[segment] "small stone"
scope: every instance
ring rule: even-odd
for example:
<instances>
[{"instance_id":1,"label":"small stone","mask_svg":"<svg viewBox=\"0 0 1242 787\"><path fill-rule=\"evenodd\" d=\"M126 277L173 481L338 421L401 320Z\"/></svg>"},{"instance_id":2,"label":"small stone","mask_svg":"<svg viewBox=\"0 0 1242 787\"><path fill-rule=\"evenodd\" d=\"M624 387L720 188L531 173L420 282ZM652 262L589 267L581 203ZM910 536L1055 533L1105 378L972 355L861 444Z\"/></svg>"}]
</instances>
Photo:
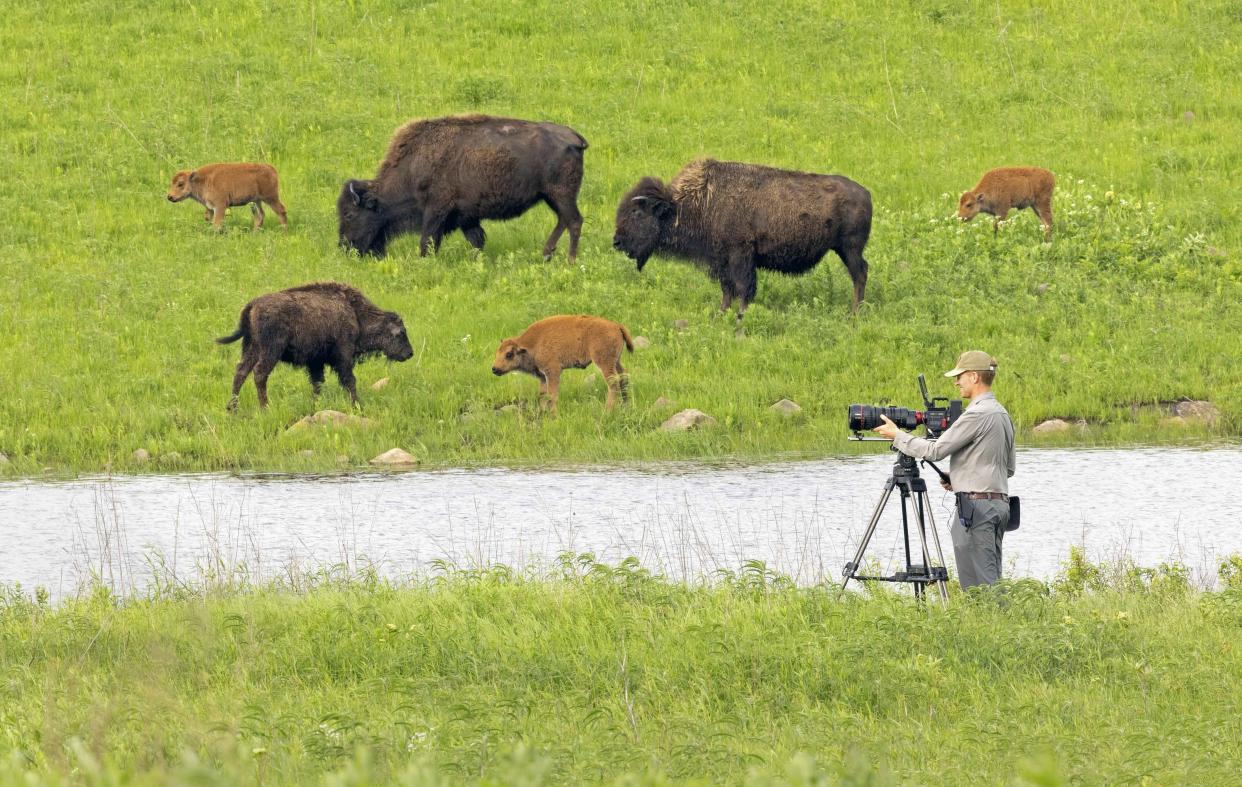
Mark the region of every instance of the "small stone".
<instances>
[{"instance_id":1,"label":"small stone","mask_svg":"<svg viewBox=\"0 0 1242 787\"><path fill-rule=\"evenodd\" d=\"M1210 425L1215 423L1220 417L1219 409L1209 401L1199 400L1189 400L1175 403L1172 409L1173 416L1180 417L1189 422L1197 422Z\"/></svg>"},{"instance_id":2,"label":"small stone","mask_svg":"<svg viewBox=\"0 0 1242 787\"><path fill-rule=\"evenodd\" d=\"M636 350L644 350L650 347L652 343L651 340L644 336L639 335L632 338L633 345Z\"/></svg>"},{"instance_id":3,"label":"small stone","mask_svg":"<svg viewBox=\"0 0 1242 787\"><path fill-rule=\"evenodd\" d=\"M134 451L131 456L134 461L141 464L149 461L151 457L150 453L144 448L139 448Z\"/></svg>"},{"instance_id":4,"label":"small stone","mask_svg":"<svg viewBox=\"0 0 1242 787\"><path fill-rule=\"evenodd\" d=\"M1188 110L1183 113L1182 117L1183 121L1188 122L1193 122L1195 119L1195 112Z\"/></svg>"},{"instance_id":5,"label":"small stone","mask_svg":"<svg viewBox=\"0 0 1242 787\"><path fill-rule=\"evenodd\" d=\"M515 403L511 403L503 406L499 408L499 412L508 413L517 413L521 411L521 406Z\"/></svg>"},{"instance_id":6,"label":"small stone","mask_svg":"<svg viewBox=\"0 0 1242 787\"><path fill-rule=\"evenodd\" d=\"M1039 295L1043 295L1047 293L1050 287L1050 283L1039 283L1034 289L1035 294Z\"/></svg>"},{"instance_id":7,"label":"small stone","mask_svg":"<svg viewBox=\"0 0 1242 787\"><path fill-rule=\"evenodd\" d=\"M0 465L7 465L10 461L7 455L0 451Z\"/></svg>"},{"instance_id":8,"label":"small stone","mask_svg":"<svg viewBox=\"0 0 1242 787\"><path fill-rule=\"evenodd\" d=\"M717 419L693 408L683 410L667 419L660 427L661 431L672 432L679 432L699 428L711 427L717 424Z\"/></svg>"},{"instance_id":9,"label":"small stone","mask_svg":"<svg viewBox=\"0 0 1242 787\"><path fill-rule=\"evenodd\" d=\"M689 321L685 319L678 319L672 322L672 327L679 332L685 332L689 330Z\"/></svg>"},{"instance_id":10,"label":"small stone","mask_svg":"<svg viewBox=\"0 0 1242 787\"><path fill-rule=\"evenodd\" d=\"M336 458L336 462L342 465L346 465L351 463L350 457L346 455L338 455Z\"/></svg>"},{"instance_id":11,"label":"small stone","mask_svg":"<svg viewBox=\"0 0 1242 787\"><path fill-rule=\"evenodd\" d=\"M173 451L160 456L160 461L166 464L176 464L180 462L182 458L180 452Z\"/></svg>"},{"instance_id":12,"label":"small stone","mask_svg":"<svg viewBox=\"0 0 1242 787\"><path fill-rule=\"evenodd\" d=\"M1036 434L1048 434L1064 432L1070 428L1070 424L1062 419L1055 418L1044 421L1032 428L1032 432Z\"/></svg>"},{"instance_id":13,"label":"small stone","mask_svg":"<svg viewBox=\"0 0 1242 787\"><path fill-rule=\"evenodd\" d=\"M671 408L676 406L676 403L672 400L664 396L660 396L653 402L652 407L655 408Z\"/></svg>"},{"instance_id":14,"label":"small stone","mask_svg":"<svg viewBox=\"0 0 1242 787\"><path fill-rule=\"evenodd\" d=\"M334 410L323 410L301 419L290 426L287 432L299 431L316 426L327 426L333 428L353 426L368 427L374 422L370 419Z\"/></svg>"},{"instance_id":15,"label":"small stone","mask_svg":"<svg viewBox=\"0 0 1242 787\"><path fill-rule=\"evenodd\" d=\"M384 377L375 381L370 387L371 389L376 391L384 389L388 385L390 381L389 377Z\"/></svg>"},{"instance_id":16,"label":"small stone","mask_svg":"<svg viewBox=\"0 0 1242 787\"><path fill-rule=\"evenodd\" d=\"M301 451L300 450L299 455L305 458L310 458L314 456L315 452L311 449L305 449Z\"/></svg>"},{"instance_id":17,"label":"small stone","mask_svg":"<svg viewBox=\"0 0 1242 787\"><path fill-rule=\"evenodd\" d=\"M395 467L412 466L419 464L420 460L402 449L398 448L393 448L369 460L371 464L379 466Z\"/></svg>"},{"instance_id":18,"label":"small stone","mask_svg":"<svg viewBox=\"0 0 1242 787\"><path fill-rule=\"evenodd\" d=\"M786 416L793 415L802 411L801 406L789 399L784 398L770 406L770 410L774 411Z\"/></svg>"},{"instance_id":19,"label":"small stone","mask_svg":"<svg viewBox=\"0 0 1242 787\"><path fill-rule=\"evenodd\" d=\"M1205 256L1223 258L1227 256L1225 252L1218 247L1209 245L1204 250Z\"/></svg>"},{"instance_id":20,"label":"small stone","mask_svg":"<svg viewBox=\"0 0 1242 787\"><path fill-rule=\"evenodd\" d=\"M1070 364L1073 360L1071 356L1067 354L1061 354L1059 357L1060 362L1063 364Z\"/></svg>"}]
</instances>

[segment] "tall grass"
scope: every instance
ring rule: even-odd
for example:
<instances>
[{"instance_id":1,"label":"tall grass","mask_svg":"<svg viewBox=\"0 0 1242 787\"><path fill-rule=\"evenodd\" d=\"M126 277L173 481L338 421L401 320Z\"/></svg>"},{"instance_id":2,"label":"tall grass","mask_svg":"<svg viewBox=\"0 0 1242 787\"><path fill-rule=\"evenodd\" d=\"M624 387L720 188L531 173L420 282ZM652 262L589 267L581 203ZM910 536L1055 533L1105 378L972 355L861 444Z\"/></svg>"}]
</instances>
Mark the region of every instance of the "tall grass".
<instances>
[{"instance_id":1,"label":"tall grass","mask_svg":"<svg viewBox=\"0 0 1242 787\"><path fill-rule=\"evenodd\" d=\"M1001 358L1000 395L1024 430L1049 415L1089 420L1088 442L1188 438L1134 405L1188 397L1213 399L1224 418L1188 436L1238 435L1242 405L1239 218L1233 174L1241 169L1238 79L1240 16L1235 2L975 4L871 2L829 7L814 3L290 3L246 1L146 7L143 12L97 1L6 8L0 28L1 165L3 169L0 314L0 442L5 474L153 469L325 469L358 463L397 444L432 464L838 453L845 404L857 400L914 404L913 375L945 369L962 349L979 346ZM483 254L452 236L436 258L418 259L414 237L398 241L385 261L351 258L336 249L334 201L342 180L373 173L393 129L409 118L477 110L569 123L590 140L581 203L587 222L578 266L539 259L540 242L554 221L547 210L491 226ZM849 175L871 189L876 204L867 305L851 318L848 280L834 256L805 278L763 275L743 340L715 312L719 288L692 266L656 258L642 275L609 247L615 199L642 174L666 177L699 154ZM359 367L370 429L284 435L286 426L317 407L345 408L348 400L331 379L317 405L300 370L279 369L272 379L273 407L260 414L248 386L238 417L223 412L237 350L210 342L233 327L241 305L259 293L318 279L346 280L405 317L417 355L405 365ZM654 342L630 361L637 404L602 418L603 381L586 373L568 375L559 420L541 418L530 379L494 379L487 369L496 344L542 315L582 311L613 317ZM280 170L292 230L249 232L244 209L216 236L193 206L166 204L162 194L174 170L215 160L268 160ZM957 195L990 166L1030 163L1058 173L1055 241L1044 246L1033 214L1015 215L995 239L988 221L950 222ZM660 434L660 395L717 416L719 428L685 437ZM804 406L800 417L784 420L765 409L784 396ZM156 456L152 465L130 458L139 447ZM380 392L367 386L384 375L393 381Z\"/></svg>"},{"instance_id":2,"label":"tall grass","mask_svg":"<svg viewBox=\"0 0 1242 787\"><path fill-rule=\"evenodd\" d=\"M404 583L324 572L296 589L286 585L175 588L124 604L102 589L54 607L9 591L0 602L0 746L0 784L610 783L973 784L1230 783L1242 758L1242 727L1236 709L1242 658L1236 643L1242 611L1237 557L1222 565L1220 592L1195 591L1177 566L1109 571L1074 557L1054 583L1020 580L998 593L955 593L948 606L921 606L878 589L862 594L799 588L755 563L696 586L668 582L627 561L614 567L567 554L557 569L535 576L506 570L452 571Z\"/></svg>"}]
</instances>

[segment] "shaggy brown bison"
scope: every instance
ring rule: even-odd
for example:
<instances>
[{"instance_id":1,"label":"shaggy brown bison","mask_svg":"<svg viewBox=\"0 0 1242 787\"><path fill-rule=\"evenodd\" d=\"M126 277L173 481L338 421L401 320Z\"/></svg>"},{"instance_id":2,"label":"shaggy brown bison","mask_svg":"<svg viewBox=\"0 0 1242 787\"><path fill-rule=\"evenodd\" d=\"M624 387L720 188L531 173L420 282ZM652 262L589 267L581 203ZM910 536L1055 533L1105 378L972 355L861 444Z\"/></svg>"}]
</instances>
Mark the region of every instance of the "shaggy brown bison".
<instances>
[{"instance_id":1,"label":"shaggy brown bison","mask_svg":"<svg viewBox=\"0 0 1242 787\"><path fill-rule=\"evenodd\" d=\"M736 297L741 302L736 314L739 322L756 291L756 268L801 275L813 268L829 250L835 251L846 266L854 285L853 310L863 298L869 266L862 254L869 236L872 216L871 196L866 189L846 177L789 171L750 164L701 159L688 164L666 185L654 177L645 177L623 197L617 211L613 246L635 260L640 272L651 255L660 252L707 263L709 274L720 282L723 295L721 309L726 312Z\"/></svg>"},{"instance_id":2,"label":"shaggy brown bison","mask_svg":"<svg viewBox=\"0 0 1242 787\"><path fill-rule=\"evenodd\" d=\"M228 410L236 410L239 391L252 370L260 406L267 407L267 379L276 364L281 361L307 369L314 394L318 396L324 377L325 366L331 366L350 395L354 405L359 404L352 367L360 357L372 353L382 353L391 360L406 361L413 354L402 319L394 312L381 310L355 288L334 281L309 284L259 296L244 306L235 333L215 340L224 345L242 339L242 357L236 369Z\"/></svg>"},{"instance_id":3,"label":"shaggy brown bison","mask_svg":"<svg viewBox=\"0 0 1242 787\"><path fill-rule=\"evenodd\" d=\"M575 260L582 222L576 202L583 174L583 152L589 144L573 129L555 124L477 115L465 115L410 122L396 131L374 180L347 180L337 202L341 245L364 254L382 256L390 239L403 232L420 231L420 255L426 256L429 241L437 252L443 235L459 229L472 247L483 249L485 234L480 221L514 219L542 200L557 214L557 224L544 245L544 258L550 258L562 233L568 228L570 237L569 258Z\"/></svg>"},{"instance_id":4,"label":"shaggy brown bison","mask_svg":"<svg viewBox=\"0 0 1242 787\"><path fill-rule=\"evenodd\" d=\"M624 401L628 401L628 380L620 361L623 348L633 351L633 343L629 332L623 325L603 318L585 315L563 315L545 318L531 324L520 336L504 339L499 346L492 368L493 373L498 376L514 371L522 371L540 379L541 404L550 404L552 411L556 411L561 370L566 369L582 369L594 362L604 376L608 387L605 410L612 411L618 391Z\"/></svg>"},{"instance_id":5,"label":"shaggy brown bison","mask_svg":"<svg viewBox=\"0 0 1242 787\"><path fill-rule=\"evenodd\" d=\"M254 228L260 228L264 221L263 202L267 202L277 214L282 225L287 229L288 222L286 209L279 199L277 172L271 165L260 163L224 163L206 165L191 171L178 171L173 178L166 198L171 202L179 202L189 197L206 207L206 221L212 221L216 229L221 229L227 207L251 204Z\"/></svg>"},{"instance_id":6,"label":"shaggy brown bison","mask_svg":"<svg viewBox=\"0 0 1242 787\"><path fill-rule=\"evenodd\" d=\"M994 235L1000 221L1004 221L1011 209L1031 208L1039 217L1044 233L1045 241L1051 241L1052 225L1052 214L1051 203L1055 180L1053 173L1045 169L1036 167L1011 167L993 169L986 173L974 188L962 194L959 203L958 218L963 221L969 221L980 212L994 215Z\"/></svg>"}]
</instances>

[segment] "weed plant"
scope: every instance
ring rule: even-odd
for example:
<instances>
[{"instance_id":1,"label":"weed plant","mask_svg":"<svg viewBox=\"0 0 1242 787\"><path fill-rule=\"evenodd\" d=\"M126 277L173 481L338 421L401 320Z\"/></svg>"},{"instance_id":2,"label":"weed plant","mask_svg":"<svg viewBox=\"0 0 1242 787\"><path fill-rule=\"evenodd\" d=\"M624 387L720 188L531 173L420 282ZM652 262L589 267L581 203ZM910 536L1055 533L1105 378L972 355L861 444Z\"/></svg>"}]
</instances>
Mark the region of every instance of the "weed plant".
<instances>
[{"instance_id":1,"label":"weed plant","mask_svg":"<svg viewBox=\"0 0 1242 787\"><path fill-rule=\"evenodd\" d=\"M628 561L609 567L586 555L565 555L556 569L533 576L498 567L397 582L327 571L289 583L254 588L219 579L197 587L165 585L144 599L122 602L102 588L54 607L11 588L0 602L0 784L538 784L544 783L953 784L1231 784L1242 761L1241 685L1242 563L1235 557L1221 565L1218 591L1195 590L1178 567L1093 566L1076 554L1054 583L1020 580L993 592L954 593L945 608L874 588L861 593L799 587L755 562L695 586L669 582Z\"/></svg>"},{"instance_id":2,"label":"weed plant","mask_svg":"<svg viewBox=\"0 0 1242 787\"><path fill-rule=\"evenodd\" d=\"M943 371L963 348L985 348L1001 360L998 392L1029 442L1031 425L1052 416L1087 420L1090 429L1059 439L1082 443L1236 437L1242 428L1242 272L1238 199L1242 14L1233 0L1073 3L1050 0L1018 7L973 2L755 3L356 2L303 4L252 0L144 7L78 0L50 5L7 5L0 28L0 162L7 185L0 195L0 336L0 474L220 469L322 470L359 464L395 444L436 465L843 453L847 402L916 404L915 374ZM436 257L419 259L415 236L395 241L386 260L351 258L337 248L334 201L345 178L372 176L394 129L409 118L475 111L566 122L590 140L580 204L587 220L578 266L538 255L553 216L541 207L512 222L488 224L488 248L479 254L454 234ZM742 340L716 311L719 287L693 266L656 258L642 274L609 246L617 198L643 174L670 178L684 162L702 155L850 176L871 189L876 207L866 305L851 317L848 278L835 255L801 279L762 274ZM325 278L349 282L405 318L417 354L404 365L365 364L358 369L369 428L284 434L291 423L319 408L347 409L348 398L331 377L316 404L302 370L280 367L271 380L272 408L260 413L248 384L238 416L224 412L238 350L211 342L234 328L241 305L260 293ZM544 315L585 311L618 320L653 344L629 360L636 403L605 418L599 374L568 374L557 420L541 417L532 380L488 373L495 345ZM225 160L265 160L277 166L292 228L250 231L248 210L234 208L221 235L209 230L197 205L169 205L162 196L175 170ZM1033 213L1014 214L995 238L987 216L962 226L952 219L957 196L991 166L1037 164L1057 172L1055 240L1044 245ZM1211 428L1162 425L1156 403L1185 397L1213 400L1223 415ZM673 409L653 406L659 397L715 415L718 428L683 436L656 431ZM803 405L789 420L766 409L783 396Z\"/></svg>"}]
</instances>

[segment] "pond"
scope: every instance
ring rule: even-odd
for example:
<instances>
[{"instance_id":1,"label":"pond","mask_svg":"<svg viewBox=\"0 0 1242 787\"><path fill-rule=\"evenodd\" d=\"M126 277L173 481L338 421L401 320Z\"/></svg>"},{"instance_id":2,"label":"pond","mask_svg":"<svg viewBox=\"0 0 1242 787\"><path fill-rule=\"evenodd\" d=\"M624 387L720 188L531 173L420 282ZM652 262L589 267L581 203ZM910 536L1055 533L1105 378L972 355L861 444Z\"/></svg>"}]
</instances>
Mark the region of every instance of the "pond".
<instances>
[{"instance_id":1,"label":"pond","mask_svg":"<svg viewBox=\"0 0 1242 787\"><path fill-rule=\"evenodd\" d=\"M387 576L426 574L444 564L472 568L502 563L516 569L547 567L562 553L590 553L610 564L629 556L673 579L697 579L756 560L804 585L838 578L852 554L891 473L893 454L877 450L876 455L757 465L664 464L543 470L480 469L332 476L185 475L88 478L65 482L28 480L0 483L0 583L44 587L61 598L94 574L122 593L141 591L154 569L182 581L200 576L206 568L243 567L254 580L326 566L373 564ZM1020 450L1011 492L1022 496L1023 527L1005 537L1005 576L1054 577L1076 544L1093 560L1129 559L1145 567L1180 560L1198 581L1210 583L1220 557L1242 550L1238 500L1230 499L1242 483L1242 448L1210 449ZM891 572L902 557L899 496L892 496L865 556ZM949 562L952 557L947 526L954 502L925 468L935 521Z\"/></svg>"}]
</instances>

